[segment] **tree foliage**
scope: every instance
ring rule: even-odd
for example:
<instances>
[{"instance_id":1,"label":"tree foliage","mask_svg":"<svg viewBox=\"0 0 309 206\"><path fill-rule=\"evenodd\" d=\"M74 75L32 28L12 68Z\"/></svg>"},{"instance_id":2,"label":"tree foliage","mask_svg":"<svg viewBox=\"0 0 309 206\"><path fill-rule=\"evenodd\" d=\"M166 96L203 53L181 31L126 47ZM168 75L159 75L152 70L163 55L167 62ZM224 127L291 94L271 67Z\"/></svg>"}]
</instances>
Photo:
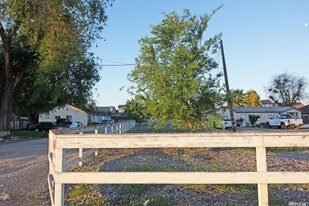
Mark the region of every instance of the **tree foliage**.
<instances>
[{"instance_id":1,"label":"tree foliage","mask_svg":"<svg viewBox=\"0 0 309 206\"><path fill-rule=\"evenodd\" d=\"M260 99L260 97L255 90L248 90L245 94L243 90L239 89L234 89L236 90L231 90L231 94L233 103L233 106L238 107L257 107L261 106Z\"/></svg>"},{"instance_id":2,"label":"tree foliage","mask_svg":"<svg viewBox=\"0 0 309 206\"><path fill-rule=\"evenodd\" d=\"M1 63L0 72L4 74L0 84L1 88L0 129L6 129L12 113L12 102L14 102L15 111L19 113L23 113L30 110L38 112L43 111L47 111L53 107L62 105L66 103L77 103L84 102L91 94L91 90L94 84L99 78L98 71L98 67L93 56L88 51L95 38L98 38L106 20L105 9L109 4L110 0L43 0L37 1L27 0L23 1L11 0L0 0L0 29ZM23 111L21 107L26 107Z\"/></svg>"},{"instance_id":3,"label":"tree foliage","mask_svg":"<svg viewBox=\"0 0 309 206\"><path fill-rule=\"evenodd\" d=\"M257 107L261 106L260 97L258 93L254 90L249 90L245 93L244 100L245 107Z\"/></svg>"},{"instance_id":4,"label":"tree foliage","mask_svg":"<svg viewBox=\"0 0 309 206\"><path fill-rule=\"evenodd\" d=\"M148 115L145 110L145 105L143 105L143 100L142 102L138 96L134 99L130 100L127 101L126 108L126 112L128 113L128 117L131 119L135 120L136 122L140 124L140 123L145 122Z\"/></svg>"},{"instance_id":5,"label":"tree foliage","mask_svg":"<svg viewBox=\"0 0 309 206\"><path fill-rule=\"evenodd\" d=\"M231 92L231 96L233 104L233 106L238 107L243 107L245 106L245 102L244 97L245 95L243 90L241 89L232 89Z\"/></svg>"},{"instance_id":6,"label":"tree foliage","mask_svg":"<svg viewBox=\"0 0 309 206\"><path fill-rule=\"evenodd\" d=\"M193 15L186 9L181 17L175 13L166 14L161 23L152 27L151 33L151 37L145 37L140 40L140 54L136 60L136 66L129 76L129 80L136 84L129 90L134 94L138 96L145 108L144 109L157 122L159 127L164 127L169 120L172 126L179 128L187 128L194 131L199 128L207 128L213 125L214 120L218 121L216 117L216 110L219 106L221 102L219 80L221 73L214 75L213 70L218 67L211 55L217 52L220 35L217 35L205 41L203 37L208 25L211 15L205 15L198 17Z\"/></svg>"},{"instance_id":7,"label":"tree foliage","mask_svg":"<svg viewBox=\"0 0 309 206\"><path fill-rule=\"evenodd\" d=\"M304 97L307 84L307 80L303 77L299 77L288 73L283 73L281 74L275 75L271 80L269 84L266 88L269 95L269 98L280 105L291 106L297 102L302 98Z\"/></svg>"}]
</instances>

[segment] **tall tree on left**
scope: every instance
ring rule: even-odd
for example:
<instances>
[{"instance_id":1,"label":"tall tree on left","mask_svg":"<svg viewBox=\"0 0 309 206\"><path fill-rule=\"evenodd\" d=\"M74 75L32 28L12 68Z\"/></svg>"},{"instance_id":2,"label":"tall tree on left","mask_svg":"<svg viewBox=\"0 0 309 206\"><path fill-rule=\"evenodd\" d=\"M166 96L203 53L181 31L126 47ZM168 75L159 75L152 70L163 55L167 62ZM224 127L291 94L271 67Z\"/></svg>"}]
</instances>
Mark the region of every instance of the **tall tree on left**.
<instances>
[{"instance_id":1,"label":"tall tree on left","mask_svg":"<svg viewBox=\"0 0 309 206\"><path fill-rule=\"evenodd\" d=\"M0 131L9 131L13 112L12 104L12 100L17 87L24 79L36 86L43 89L40 92L50 93L55 103L62 104L55 99L63 99L66 93L74 93L84 82L82 71L78 69L87 63L87 68L91 67L88 73L97 73L92 75L86 74L86 87L81 88L87 93L94 81L98 79L98 75L96 70L93 56L88 52L95 39L99 37L107 18L105 13L106 7L111 4L111 0L13 0L0 0L0 45L1 49L0 66L0 91L1 95L0 106ZM74 79L72 83L72 75Z\"/></svg>"}]
</instances>

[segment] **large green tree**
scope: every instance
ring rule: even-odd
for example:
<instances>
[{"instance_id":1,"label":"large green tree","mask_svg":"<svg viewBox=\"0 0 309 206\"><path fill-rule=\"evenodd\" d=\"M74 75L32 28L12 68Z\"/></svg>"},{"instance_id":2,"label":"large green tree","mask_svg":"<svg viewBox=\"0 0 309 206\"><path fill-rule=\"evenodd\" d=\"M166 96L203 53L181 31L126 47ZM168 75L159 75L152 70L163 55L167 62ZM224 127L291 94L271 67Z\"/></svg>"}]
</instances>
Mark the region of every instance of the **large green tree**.
<instances>
[{"instance_id":1,"label":"large green tree","mask_svg":"<svg viewBox=\"0 0 309 206\"><path fill-rule=\"evenodd\" d=\"M254 90L248 90L245 94L244 91L241 89L233 89L232 91L231 89L231 93L233 104L233 106L238 107L257 107L261 106L259 94Z\"/></svg>"},{"instance_id":2,"label":"large green tree","mask_svg":"<svg viewBox=\"0 0 309 206\"><path fill-rule=\"evenodd\" d=\"M245 105L245 99L244 101L245 94L243 90L241 89L232 89L231 92L231 97L233 102L233 106L238 107L244 107Z\"/></svg>"},{"instance_id":3,"label":"large green tree","mask_svg":"<svg viewBox=\"0 0 309 206\"><path fill-rule=\"evenodd\" d=\"M0 0L0 28L1 64L0 71L3 75L0 80L1 91L0 110L0 130L9 130L9 125L12 115L13 110L12 106L13 98L16 106L23 104L27 108L47 110L54 106L66 103L65 99L69 102L77 101L79 95L86 97L90 94L91 88L98 79L97 66L92 55L88 51L93 41L98 37L106 21L105 9L110 1L94 0L26 0L22 1L18 0Z\"/></svg>"},{"instance_id":4,"label":"large green tree","mask_svg":"<svg viewBox=\"0 0 309 206\"><path fill-rule=\"evenodd\" d=\"M304 97L307 84L307 80L303 77L299 77L285 72L285 73L280 74L276 75L271 79L269 84L266 88L266 90L268 94L270 99L279 104L287 106L291 106L297 102L302 98Z\"/></svg>"},{"instance_id":5,"label":"large green tree","mask_svg":"<svg viewBox=\"0 0 309 206\"><path fill-rule=\"evenodd\" d=\"M136 95L138 95L148 114L163 128L169 120L172 126L179 128L186 128L194 131L200 128L207 128L212 127L214 121L219 121L215 113L221 102L219 79L221 73L214 75L213 70L218 67L211 55L217 52L220 35L217 35L205 41L205 34L211 15L196 16L185 10L181 16L174 12L169 14L165 14L164 18L160 24L152 27L151 33L151 37L145 37L140 40L140 54L136 60L136 65L133 71L129 75L129 80L135 83L131 91Z\"/></svg>"},{"instance_id":6,"label":"large green tree","mask_svg":"<svg viewBox=\"0 0 309 206\"><path fill-rule=\"evenodd\" d=\"M127 101L126 106L126 111L130 119L134 119L139 124L146 121L146 119L149 115L147 114L145 109L145 105L143 105L144 101L141 101L143 100L138 97L140 96L136 96L134 99L130 100Z\"/></svg>"},{"instance_id":7,"label":"large green tree","mask_svg":"<svg viewBox=\"0 0 309 206\"><path fill-rule=\"evenodd\" d=\"M254 90L249 90L245 93L244 98L244 103L246 107L257 107L261 106L260 99L260 97L258 93Z\"/></svg>"}]
</instances>

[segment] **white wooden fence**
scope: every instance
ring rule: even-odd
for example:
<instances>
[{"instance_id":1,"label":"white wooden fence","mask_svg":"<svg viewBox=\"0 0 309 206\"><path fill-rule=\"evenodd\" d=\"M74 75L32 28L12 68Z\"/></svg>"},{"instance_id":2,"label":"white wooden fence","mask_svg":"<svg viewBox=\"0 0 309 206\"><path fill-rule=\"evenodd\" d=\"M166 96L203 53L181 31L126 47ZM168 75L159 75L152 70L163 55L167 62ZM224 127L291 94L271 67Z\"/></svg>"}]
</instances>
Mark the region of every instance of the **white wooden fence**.
<instances>
[{"instance_id":1,"label":"white wooden fence","mask_svg":"<svg viewBox=\"0 0 309 206\"><path fill-rule=\"evenodd\" d=\"M52 205L64 205L64 185L67 184L258 184L258 200L260 206L268 205L268 184L309 184L309 171L297 172L268 172L266 161L266 147L309 147L309 137L308 133L237 133L213 133L151 134L85 134L81 135L61 134L51 131L49 134L49 159L50 165L48 178L51 197ZM66 161L65 150L73 148L177 148L179 147L183 148L206 147L213 147L217 148L228 147L252 147L256 148L256 155L257 171L253 172L66 172Z\"/></svg>"}]
</instances>

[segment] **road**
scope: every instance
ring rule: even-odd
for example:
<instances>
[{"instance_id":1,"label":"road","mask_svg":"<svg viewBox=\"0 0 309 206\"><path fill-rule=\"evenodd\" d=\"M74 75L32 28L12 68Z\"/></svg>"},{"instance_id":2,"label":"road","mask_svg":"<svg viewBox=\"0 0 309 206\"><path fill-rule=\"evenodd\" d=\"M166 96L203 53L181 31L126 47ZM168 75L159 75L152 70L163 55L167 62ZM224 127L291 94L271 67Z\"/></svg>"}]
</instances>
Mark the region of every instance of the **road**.
<instances>
[{"instance_id":1,"label":"road","mask_svg":"<svg viewBox=\"0 0 309 206\"><path fill-rule=\"evenodd\" d=\"M0 144L0 205L8 206L15 205L31 206L36 205L49 205L48 187L47 180L48 169L47 148L48 143L47 139L39 139L35 140L30 140L7 144Z\"/></svg>"}]
</instances>

